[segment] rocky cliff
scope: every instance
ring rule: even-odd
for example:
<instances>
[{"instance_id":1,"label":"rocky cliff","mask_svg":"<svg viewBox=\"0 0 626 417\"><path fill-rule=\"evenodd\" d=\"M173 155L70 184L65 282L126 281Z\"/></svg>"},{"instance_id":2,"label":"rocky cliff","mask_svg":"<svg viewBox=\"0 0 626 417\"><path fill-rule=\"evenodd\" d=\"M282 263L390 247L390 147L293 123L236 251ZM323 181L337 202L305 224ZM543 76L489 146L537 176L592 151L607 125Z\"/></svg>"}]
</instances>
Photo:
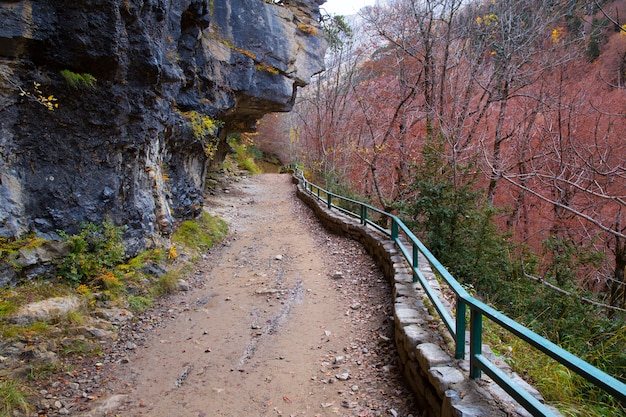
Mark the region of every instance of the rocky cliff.
<instances>
[{"instance_id":1,"label":"rocky cliff","mask_svg":"<svg viewBox=\"0 0 626 417\"><path fill-rule=\"evenodd\" d=\"M322 70L325 44L318 28L319 7L325 0L41 0L0 1L0 236L7 237L32 232L53 239L59 230L74 233L82 222L99 223L108 218L118 225L127 225L126 237L131 253L150 245L151 239L168 234L178 222L196 215L201 210L206 169L211 160L218 160L229 149L224 140L229 133L249 130L263 114L291 109L297 88L307 84L311 76ZM215 139L200 140L195 131L194 117L213 123Z\"/></svg>"}]
</instances>

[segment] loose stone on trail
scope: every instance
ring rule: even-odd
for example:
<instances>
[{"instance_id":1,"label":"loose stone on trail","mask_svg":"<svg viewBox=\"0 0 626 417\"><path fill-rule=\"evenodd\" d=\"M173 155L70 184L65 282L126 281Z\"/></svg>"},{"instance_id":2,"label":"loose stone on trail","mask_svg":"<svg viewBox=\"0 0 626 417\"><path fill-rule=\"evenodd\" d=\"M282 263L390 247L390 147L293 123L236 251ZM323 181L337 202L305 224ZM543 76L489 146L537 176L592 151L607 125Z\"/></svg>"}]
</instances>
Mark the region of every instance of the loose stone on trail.
<instances>
[{"instance_id":1,"label":"loose stone on trail","mask_svg":"<svg viewBox=\"0 0 626 417\"><path fill-rule=\"evenodd\" d=\"M343 274L341 271L335 271L331 277L331 278L336 280L345 278L344 277Z\"/></svg>"}]
</instances>

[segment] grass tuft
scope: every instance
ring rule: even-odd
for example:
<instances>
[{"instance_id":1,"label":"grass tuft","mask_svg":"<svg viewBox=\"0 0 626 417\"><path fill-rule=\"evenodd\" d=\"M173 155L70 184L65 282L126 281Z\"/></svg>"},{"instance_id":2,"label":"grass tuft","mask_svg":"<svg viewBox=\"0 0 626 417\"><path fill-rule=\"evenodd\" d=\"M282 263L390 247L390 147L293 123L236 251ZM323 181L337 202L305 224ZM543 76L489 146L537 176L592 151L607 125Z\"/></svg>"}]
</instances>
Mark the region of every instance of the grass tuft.
<instances>
[{"instance_id":1,"label":"grass tuft","mask_svg":"<svg viewBox=\"0 0 626 417\"><path fill-rule=\"evenodd\" d=\"M228 227L225 221L219 218L205 212L197 219L183 222L172 236L172 242L180 245L189 250L201 252L208 250L216 243L220 241L228 232Z\"/></svg>"},{"instance_id":2,"label":"grass tuft","mask_svg":"<svg viewBox=\"0 0 626 417\"><path fill-rule=\"evenodd\" d=\"M74 89L87 89L91 90L95 89L97 80L92 74L86 73L79 74L66 69L61 71L60 73L70 87Z\"/></svg>"},{"instance_id":3,"label":"grass tuft","mask_svg":"<svg viewBox=\"0 0 626 417\"><path fill-rule=\"evenodd\" d=\"M6 380L4 381L0 381L0 416L5 417L13 416L15 411L27 413L31 411L32 408L28 402L26 393L19 383L13 380Z\"/></svg>"},{"instance_id":4,"label":"grass tuft","mask_svg":"<svg viewBox=\"0 0 626 417\"><path fill-rule=\"evenodd\" d=\"M139 313L143 312L152 307L154 301L150 298L145 296L141 296L129 295L127 299L128 308L135 313Z\"/></svg>"}]
</instances>

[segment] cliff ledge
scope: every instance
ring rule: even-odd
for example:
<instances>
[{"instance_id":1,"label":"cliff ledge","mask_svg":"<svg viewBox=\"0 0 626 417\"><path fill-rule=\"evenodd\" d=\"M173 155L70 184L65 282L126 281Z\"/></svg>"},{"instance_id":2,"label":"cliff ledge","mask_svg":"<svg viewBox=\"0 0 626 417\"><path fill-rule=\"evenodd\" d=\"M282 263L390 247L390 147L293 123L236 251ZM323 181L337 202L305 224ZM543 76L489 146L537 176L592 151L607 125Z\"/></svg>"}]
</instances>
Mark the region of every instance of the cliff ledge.
<instances>
[{"instance_id":1,"label":"cliff ledge","mask_svg":"<svg viewBox=\"0 0 626 417\"><path fill-rule=\"evenodd\" d=\"M265 113L291 110L297 88L306 85L314 74L322 70L325 44L318 27L320 0L170 0L85 0L78 2L72 0L0 1L0 198L0 237L14 237L31 231L54 240L59 230L75 233L82 222L100 223L105 219L127 226L126 239L131 253L150 246L153 239L168 234L177 223L198 214L202 208L205 173L211 161L219 161L228 149L225 140L229 133L249 130ZM218 123L214 138L208 143L194 135L193 115Z\"/></svg>"}]
</instances>

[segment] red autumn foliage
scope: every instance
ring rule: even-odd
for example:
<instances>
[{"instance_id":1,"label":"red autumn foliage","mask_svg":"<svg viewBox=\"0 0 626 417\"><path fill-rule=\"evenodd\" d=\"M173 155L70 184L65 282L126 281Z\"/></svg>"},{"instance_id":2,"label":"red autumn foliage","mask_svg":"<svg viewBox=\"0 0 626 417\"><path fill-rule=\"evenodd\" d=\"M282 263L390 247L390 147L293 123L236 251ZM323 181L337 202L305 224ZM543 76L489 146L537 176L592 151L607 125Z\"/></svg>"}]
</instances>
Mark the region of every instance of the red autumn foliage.
<instances>
[{"instance_id":1,"label":"red autumn foliage","mask_svg":"<svg viewBox=\"0 0 626 417\"><path fill-rule=\"evenodd\" d=\"M445 153L439 156L453 169L452 183L459 186L475 178L487 201L504 210L497 220L502 229L511 232L514 240L529 246L541 258L538 274L546 274L558 253L544 245L550 238L578 247L575 278L581 287L607 293L607 303L626 308L626 244L626 139L626 33L602 13L624 25L626 1L606 2L601 10L587 2L555 2L536 0L485 2L403 0L388 8L370 8L364 17L360 34L329 57L328 68L307 90L289 121L279 128L279 118L261 123L269 135L292 139L277 150L285 160L301 162L327 184L350 184L352 190L386 209L411 198L414 167L419 164L424 143L436 139L445 142ZM605 256L602 263L584 261L588 251Z\"/></svg>"}]
</instances>

